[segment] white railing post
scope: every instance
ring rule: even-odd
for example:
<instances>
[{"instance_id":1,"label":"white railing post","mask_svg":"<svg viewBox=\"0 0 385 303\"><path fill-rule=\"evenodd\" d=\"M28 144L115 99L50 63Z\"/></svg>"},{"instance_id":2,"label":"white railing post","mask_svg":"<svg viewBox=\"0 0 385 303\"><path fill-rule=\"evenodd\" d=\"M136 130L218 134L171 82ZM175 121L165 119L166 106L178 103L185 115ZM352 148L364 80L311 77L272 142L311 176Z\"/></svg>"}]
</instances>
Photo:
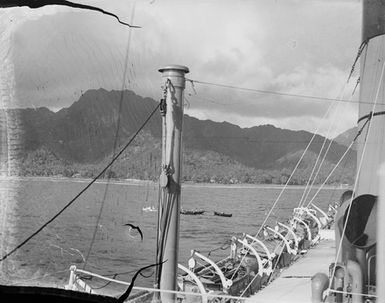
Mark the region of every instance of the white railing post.
<instances>
[{"instance_id":1,"label":"white railing post","mask_svg":"<svg viewBox=\"0 0 385 303\"><path fill-rule=\"evenodd\" d=\"M65 286L66 289L72 290L74 289L74 285L76 278L76 266L72 265L70 268L70 275L68 285Z\"/></svg>"}]
</instances>

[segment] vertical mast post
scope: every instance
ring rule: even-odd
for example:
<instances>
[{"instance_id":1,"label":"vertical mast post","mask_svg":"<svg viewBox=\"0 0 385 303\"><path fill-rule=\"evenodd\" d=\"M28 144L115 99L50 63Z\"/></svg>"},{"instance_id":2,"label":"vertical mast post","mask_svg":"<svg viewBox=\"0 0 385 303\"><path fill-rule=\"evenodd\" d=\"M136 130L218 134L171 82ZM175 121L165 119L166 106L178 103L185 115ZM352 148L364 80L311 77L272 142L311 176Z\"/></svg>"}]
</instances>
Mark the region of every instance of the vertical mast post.
<instances>
[{"instance_id":1,"label":"vertical mast post","mask_svg":"<svg viewBox=\"0 0 385 303\"><path fill-rule=\"evenodd\" d=\"M366 45L361 56L360 73L360 99L359 110L359 119L358 128L360 129L368 119L364 117L371 117L362 135L358 137L357 152L357 168L362 158L362 163L355 195L356 197L363 194L369 194L380 197L375 210L377 217L377 230L376 235L377 241L376 248L377 252L376 281L376 290L378 297L377 301L382 303L385 298L385 292L384 285L385 282L384 233L385 212L384 165L380 173L380 178L378 178L378 167L385 162L385 142L384 138L385 130L385 115L383 114L385 109L385 0L363 0L362 42L367 44ZM370 132L367 131L370 124Z\"/></svg>"},{"instance_id":2,"label":"vertical mast post","mask_svg":"<svg viewBox=\"0 0 385 303\"><path fill-rule=\"evenodd\" d=\"M380 184L383 184L380 188L378 208L377 219L377 227L378 233L376 234L380 236L377 237L377 254L376 252L377 257L376 261L377 265L376 272L376 283L377 287L376 289L378 302L385 302L385 242L385 238L382 234L385 229L385 185L385 161L380 168Z\"/></svg>"},{"instance_id":3,"label":"vertical mast post","mask_svg":"<svg viewBox=\"0 0 385 303\"><path fill-rule=\"evenodd\" d=\"M363 5L362 38L362 43L367 43L361 55L360 74L360 85L359 108L359 117L358 130L367 122L366 126L362 133L358 138L357 147L357 167L361 166L355 197L364 194L371 194L377 196L379 191L379 185L377 174L377 170L380 164L385 162L385 142L384 138L385 128L385 115L375 115L385 110L385 76L384 72L385 56L385 0L364 0ZM368 123L367 118L374 114ZM370 124L370 133L367 132Z\"/></svg>"},{"instance_id":4,"label":"vertical mast post","mask_svg":"<svg viewBox=\"0 0 385 303\"><path fill-rule=\"evenodd\" d=\"M162 238L161 242L162 257L160 261L164 262L161 267L160 276L160 290L177 290L177 284L178 255L179 245L179 227L180 205L181 183L181 169L182 159L181 155L182 139L183 114L185 79L185 74L189 72L188 67L177 65L171 65L160 69L166 88L166 106L163 129L162 133L164 137L162 140L165 146L162 146L162 172L160 178L162 209L162 213L159 218L159 225L160 233ZM161 295L162 302L175 302L175 294L163 293Z\"/></svg>"}]
</instances>

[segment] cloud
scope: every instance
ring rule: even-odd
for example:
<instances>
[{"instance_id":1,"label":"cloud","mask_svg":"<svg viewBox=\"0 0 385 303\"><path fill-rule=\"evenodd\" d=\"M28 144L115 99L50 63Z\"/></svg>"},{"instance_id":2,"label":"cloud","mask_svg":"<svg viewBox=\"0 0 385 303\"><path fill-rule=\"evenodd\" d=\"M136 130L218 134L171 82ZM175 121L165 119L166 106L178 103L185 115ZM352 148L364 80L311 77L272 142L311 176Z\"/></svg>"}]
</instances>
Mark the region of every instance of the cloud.
<instances>
[{"instance_id":1,"label":"cloud","mask_svg":"<svg viewBox=\"0 0 385 303\"><path fill-rule=\"evenodd\" d=\"M129 31L112 20L101 15L88 12L62 11L58 13L45 15L22 24L14 34L14 56L18 99L21 106L44 106L53 107L68 106L78 98L82 92L90 88L118 89L126 87L142 95L159 99L161 92L161 77L157 70L164 65L172 63L187 65L190 69L189 78L211 82L259 89L332 98L337 97L346 80L359 45L360 35L360 4L356 1L300 1L290 0L188 1L164 0L153 2L137 2L134 19L143 29L131 30L131 44L127 47ZM269 122L294 128L302 126L308 128L318 121L327 108L327 103L231 90L195 85L196 92L188 85L186 95L190 103L190 113L215 120L226 119L230 122L249 126L253 123ZM133 2L115 1L93 1L92 3L119 14L122 19L129 22L133 11ZM127 79L123 82L125 63L127 67ZM124 61L128 51L128 62ZM346 117L343 124L350 120Z\"/></svg>"}]
</instances>

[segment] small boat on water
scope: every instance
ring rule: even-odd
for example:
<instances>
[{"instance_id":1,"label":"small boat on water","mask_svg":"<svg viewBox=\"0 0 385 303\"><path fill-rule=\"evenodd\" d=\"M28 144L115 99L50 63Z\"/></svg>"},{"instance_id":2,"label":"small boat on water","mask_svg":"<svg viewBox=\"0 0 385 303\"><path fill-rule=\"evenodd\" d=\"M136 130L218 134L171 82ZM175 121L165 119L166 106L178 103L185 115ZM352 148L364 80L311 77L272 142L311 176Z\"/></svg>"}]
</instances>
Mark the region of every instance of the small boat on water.
<instances>
[{"instance_id":1,"label":"small boat on water","mask_svg":"<svg viewBox=\"0 0 385 303\"><path fill-rule=\"evenodd\" d=\"M143 207L142 210L146 212L155 212L158 210L153 206L149 206L147 207Z\"/></svg>"},{"instance_id":2,"label":"small boat on water","mask_svg":"<svg viewBox=\"0 0 385 303\"><path fill-rule=\"evenodd\" d=\"M227 213L214 211L214 215L217 216L228 217L232 217L232 214L231 213Z\"/></svg>"},{"instance_id":3,"label":"small boat on water","mask_svg":"<svg viewBox=\"0 0 385 303\"><path fill-rule=\"evenodd\" d=\"M200 215L204 213L206 211L202 210L183 210L183 208L180 212L181 214L190 215Z\"/></svg>"}]
</instances>

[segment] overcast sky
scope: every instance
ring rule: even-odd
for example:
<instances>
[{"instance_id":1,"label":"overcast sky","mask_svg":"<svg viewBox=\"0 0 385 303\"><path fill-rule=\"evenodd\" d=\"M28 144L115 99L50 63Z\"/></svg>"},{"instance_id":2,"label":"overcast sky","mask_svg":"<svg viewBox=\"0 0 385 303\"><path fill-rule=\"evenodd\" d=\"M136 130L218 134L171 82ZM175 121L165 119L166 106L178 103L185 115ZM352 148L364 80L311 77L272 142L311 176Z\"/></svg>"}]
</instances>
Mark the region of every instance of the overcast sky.
<instances>
[{"instance_id":1,"label":"overcast sky","mask_svg":"<svg viewBox=\"0 0 385 303\"><path fill-rule=\"evenodd\" d=\"M1 13L1 26L12 27L12 56L15 74L15 99L19 106L28 107L46 106L54 110L70 106L82 93L91 88L120 89L130 89L141 95L159 99L161 95L161 78L157 69L167 64L180 64L188 66L191 71L187 78L203 81L255 89L330 98L350 99L358 77L356 72L349 84L345 85L359 46L361 37L361 1L351 0L138 0L135 5L133 0L75 1L95 5L115 13L123 20L141 26L141 29L130 29L119 24L115 19L96 12L85 12L70 8L48 7L37 10L22 8L8 9ZM319 127L322 134L331 137L353 126L357 118L357 106L343 102L331 109L325 118L330 102L280 96L195 84L195 90L187 82L186 95L186 113L202 119L226 121L246 127L264 124L272 124L280 128L302 129L314 132ZM123 76L125 63L127 67L126 80ZM327 132L332 124L332 133Z\"/></svg>"}]
</instances>

